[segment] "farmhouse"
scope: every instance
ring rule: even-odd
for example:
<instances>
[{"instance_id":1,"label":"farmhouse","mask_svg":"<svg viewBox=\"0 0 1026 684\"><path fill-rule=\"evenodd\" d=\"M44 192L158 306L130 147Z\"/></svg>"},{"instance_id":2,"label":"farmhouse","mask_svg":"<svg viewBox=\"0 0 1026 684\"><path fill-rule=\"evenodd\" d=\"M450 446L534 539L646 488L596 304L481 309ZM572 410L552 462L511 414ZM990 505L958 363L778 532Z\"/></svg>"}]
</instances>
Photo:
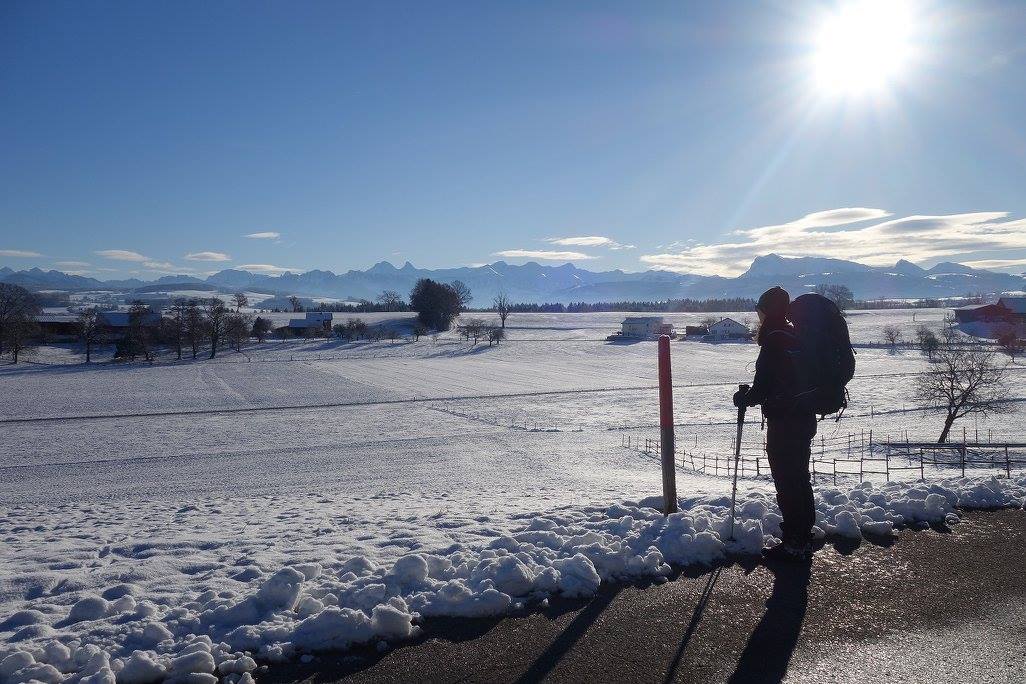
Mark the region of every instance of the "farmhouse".
<instances>
[{"instance_id":1,"label":"farmhouse","mask_svg":"<svg viewBox=\"0 0 1026 684\"><path fill-rule=\"evenodd\" d=\"M709 326L709 332L705 338L715 340L730 340L751 339L753 334L747 326L730 318L724 318L719 321Z\"/></svg>"},{"instance_id":2,"label":"farmhouse","mask_svg":"<svg viewBox=\"0 0 1026 684\"><path fill-rule=\"evenodd\" d=\"M643 317L626 317L622 323L622 337L627 338L650 338L665 334L671 336L675 335L672 324L664 323L663 317L659 316L645 316Z\"/></svg>"},{"instance_id":3,"label":"farmhouse","mask_svg":"<svg viewBox=\"0 0 1026 684\"><path fill-rule=\"evenodd\" d=\"M286 327L294 334L299 335L321 332L325 333L330 332L332 324L333 316L333 312L307 312L304 318L291 319Z\"/></svg>"}]
</instances>

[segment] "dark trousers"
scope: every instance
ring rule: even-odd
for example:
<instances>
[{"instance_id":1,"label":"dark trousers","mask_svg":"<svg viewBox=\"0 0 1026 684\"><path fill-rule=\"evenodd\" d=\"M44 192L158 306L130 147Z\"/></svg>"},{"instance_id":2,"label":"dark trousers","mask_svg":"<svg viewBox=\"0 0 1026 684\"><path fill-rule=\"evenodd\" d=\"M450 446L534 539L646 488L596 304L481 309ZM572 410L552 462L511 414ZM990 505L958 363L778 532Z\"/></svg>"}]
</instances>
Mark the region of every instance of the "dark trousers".
<instances>
[{"instance_id":1,"label":"dark trousers","mask_svg":"<svg viewBox=\"0 0 1026 684\"><path fill-rule=\"evenodd\" d=\"M815 508L810 476L811 441L817 430L817 421L814 415L804 416L791 416L767 420L766 450L776 490L777 499L783 520L781 524L782 538L785 543L800 546L809 542L811 529L815 522Z\"/></svg>"}]
</instances>

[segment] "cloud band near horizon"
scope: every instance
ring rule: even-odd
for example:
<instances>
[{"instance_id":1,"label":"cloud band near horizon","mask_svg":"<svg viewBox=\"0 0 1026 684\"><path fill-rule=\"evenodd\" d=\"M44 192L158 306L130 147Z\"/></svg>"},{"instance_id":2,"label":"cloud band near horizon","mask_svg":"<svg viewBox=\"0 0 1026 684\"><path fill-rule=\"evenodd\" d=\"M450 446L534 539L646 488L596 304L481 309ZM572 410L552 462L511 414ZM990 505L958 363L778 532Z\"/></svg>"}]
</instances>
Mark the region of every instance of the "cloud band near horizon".
<instances>
[{"instance_id":1,"label":"cloud band near horizon","mask_svg":"<svg viewBox=\"0 0 1026 684\"><path fill-rule=\"evenodd\" d=\"M1026 219L1008 220L1009 212L995 211L931 216L916 215L864 225L868 222L891 216L886 210L856 207L816 212L787 223L734 231L739 240L712 244L695 244L675 252L641 255L641 262L657 269L706 275L736 276L745 271L755 257L773 253L783 256L811 256L843 259L878 266L890 265L903 258L918 263L962 255L971 260L973 255L1026 249ZM977 260L1014 266L1018 258Z\"/></svg>"}]
</instances>

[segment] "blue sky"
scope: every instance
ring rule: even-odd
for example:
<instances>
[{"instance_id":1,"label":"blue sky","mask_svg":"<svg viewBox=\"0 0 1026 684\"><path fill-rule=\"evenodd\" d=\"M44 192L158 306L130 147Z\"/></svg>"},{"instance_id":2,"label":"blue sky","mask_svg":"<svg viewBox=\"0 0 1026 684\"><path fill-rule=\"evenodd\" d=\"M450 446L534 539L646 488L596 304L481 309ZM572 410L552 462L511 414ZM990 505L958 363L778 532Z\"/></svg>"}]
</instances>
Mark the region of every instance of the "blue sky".
<instances>
[{"instance_id":1,"label":"blue sky","mask_svg":"<svg viewBox=\"0 0 1026 684\"><path fill-rule=\"evenodd\" d=\"M926 264L952 259L1018 272L1026 269L1026 3L923 0L902 5L901 14L881 22L904 30L900 53L877 49L877 27L866 41L854 33L855 69L887 70L886 78L867 89L852 86L851 74L823 57L824 25L846 24L850 2L526 2L156 3L6 2L0 8L0 265L57 268L103 278L210 272L228 267L348 270L384 260L432 268L504 261L572 262L590 268L736 274L756 253L825 254L881 264L901 256Z\"/></svg>"}]
</instances>

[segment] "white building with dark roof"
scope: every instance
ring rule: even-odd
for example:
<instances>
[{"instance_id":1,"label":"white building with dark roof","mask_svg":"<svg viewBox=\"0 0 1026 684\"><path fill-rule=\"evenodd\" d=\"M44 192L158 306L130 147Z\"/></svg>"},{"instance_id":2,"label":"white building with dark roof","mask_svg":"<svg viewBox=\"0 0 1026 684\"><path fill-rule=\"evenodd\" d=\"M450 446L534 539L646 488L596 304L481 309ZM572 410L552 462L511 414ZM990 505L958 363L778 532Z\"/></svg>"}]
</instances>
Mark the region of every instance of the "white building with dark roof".
<instances>
[{"instance_id":1,"label":"white building with dark roof","mask_svg":"<svg viewBox=\"0 0 1026 684\"><path fill-rule=\"evenodd\" d=\"M730 318L724 318L709 326L708 333L705 339L718 340L747 340L752 338L753 332L745 325Z\"/></svg>"},{"instance_id":2,"label":"white building with dark roof","mask_svg":"<svg viewBox=\"0 0 1026 684\"><path fill-rule=\"evenodd\" d=\"M316 331L327 332L331 330L333 318L333 312L328 312L317 311L315 312L306 312L304 318L297 318L291 319L286 327L295 334L311 333Z\"/></svg>"},{"instance_id":3,"label":"white building with dark roof","mask_svg":"<svg viewBox=\"0 0 1026 684\"><path fill-rule=\"evenodd\" d=\"M660 316L644 316L640 317L626 317L622 323L622 336L626 338L650 338L661 334L664 326L664 319Z\"/></svg>"}]
</instances>

